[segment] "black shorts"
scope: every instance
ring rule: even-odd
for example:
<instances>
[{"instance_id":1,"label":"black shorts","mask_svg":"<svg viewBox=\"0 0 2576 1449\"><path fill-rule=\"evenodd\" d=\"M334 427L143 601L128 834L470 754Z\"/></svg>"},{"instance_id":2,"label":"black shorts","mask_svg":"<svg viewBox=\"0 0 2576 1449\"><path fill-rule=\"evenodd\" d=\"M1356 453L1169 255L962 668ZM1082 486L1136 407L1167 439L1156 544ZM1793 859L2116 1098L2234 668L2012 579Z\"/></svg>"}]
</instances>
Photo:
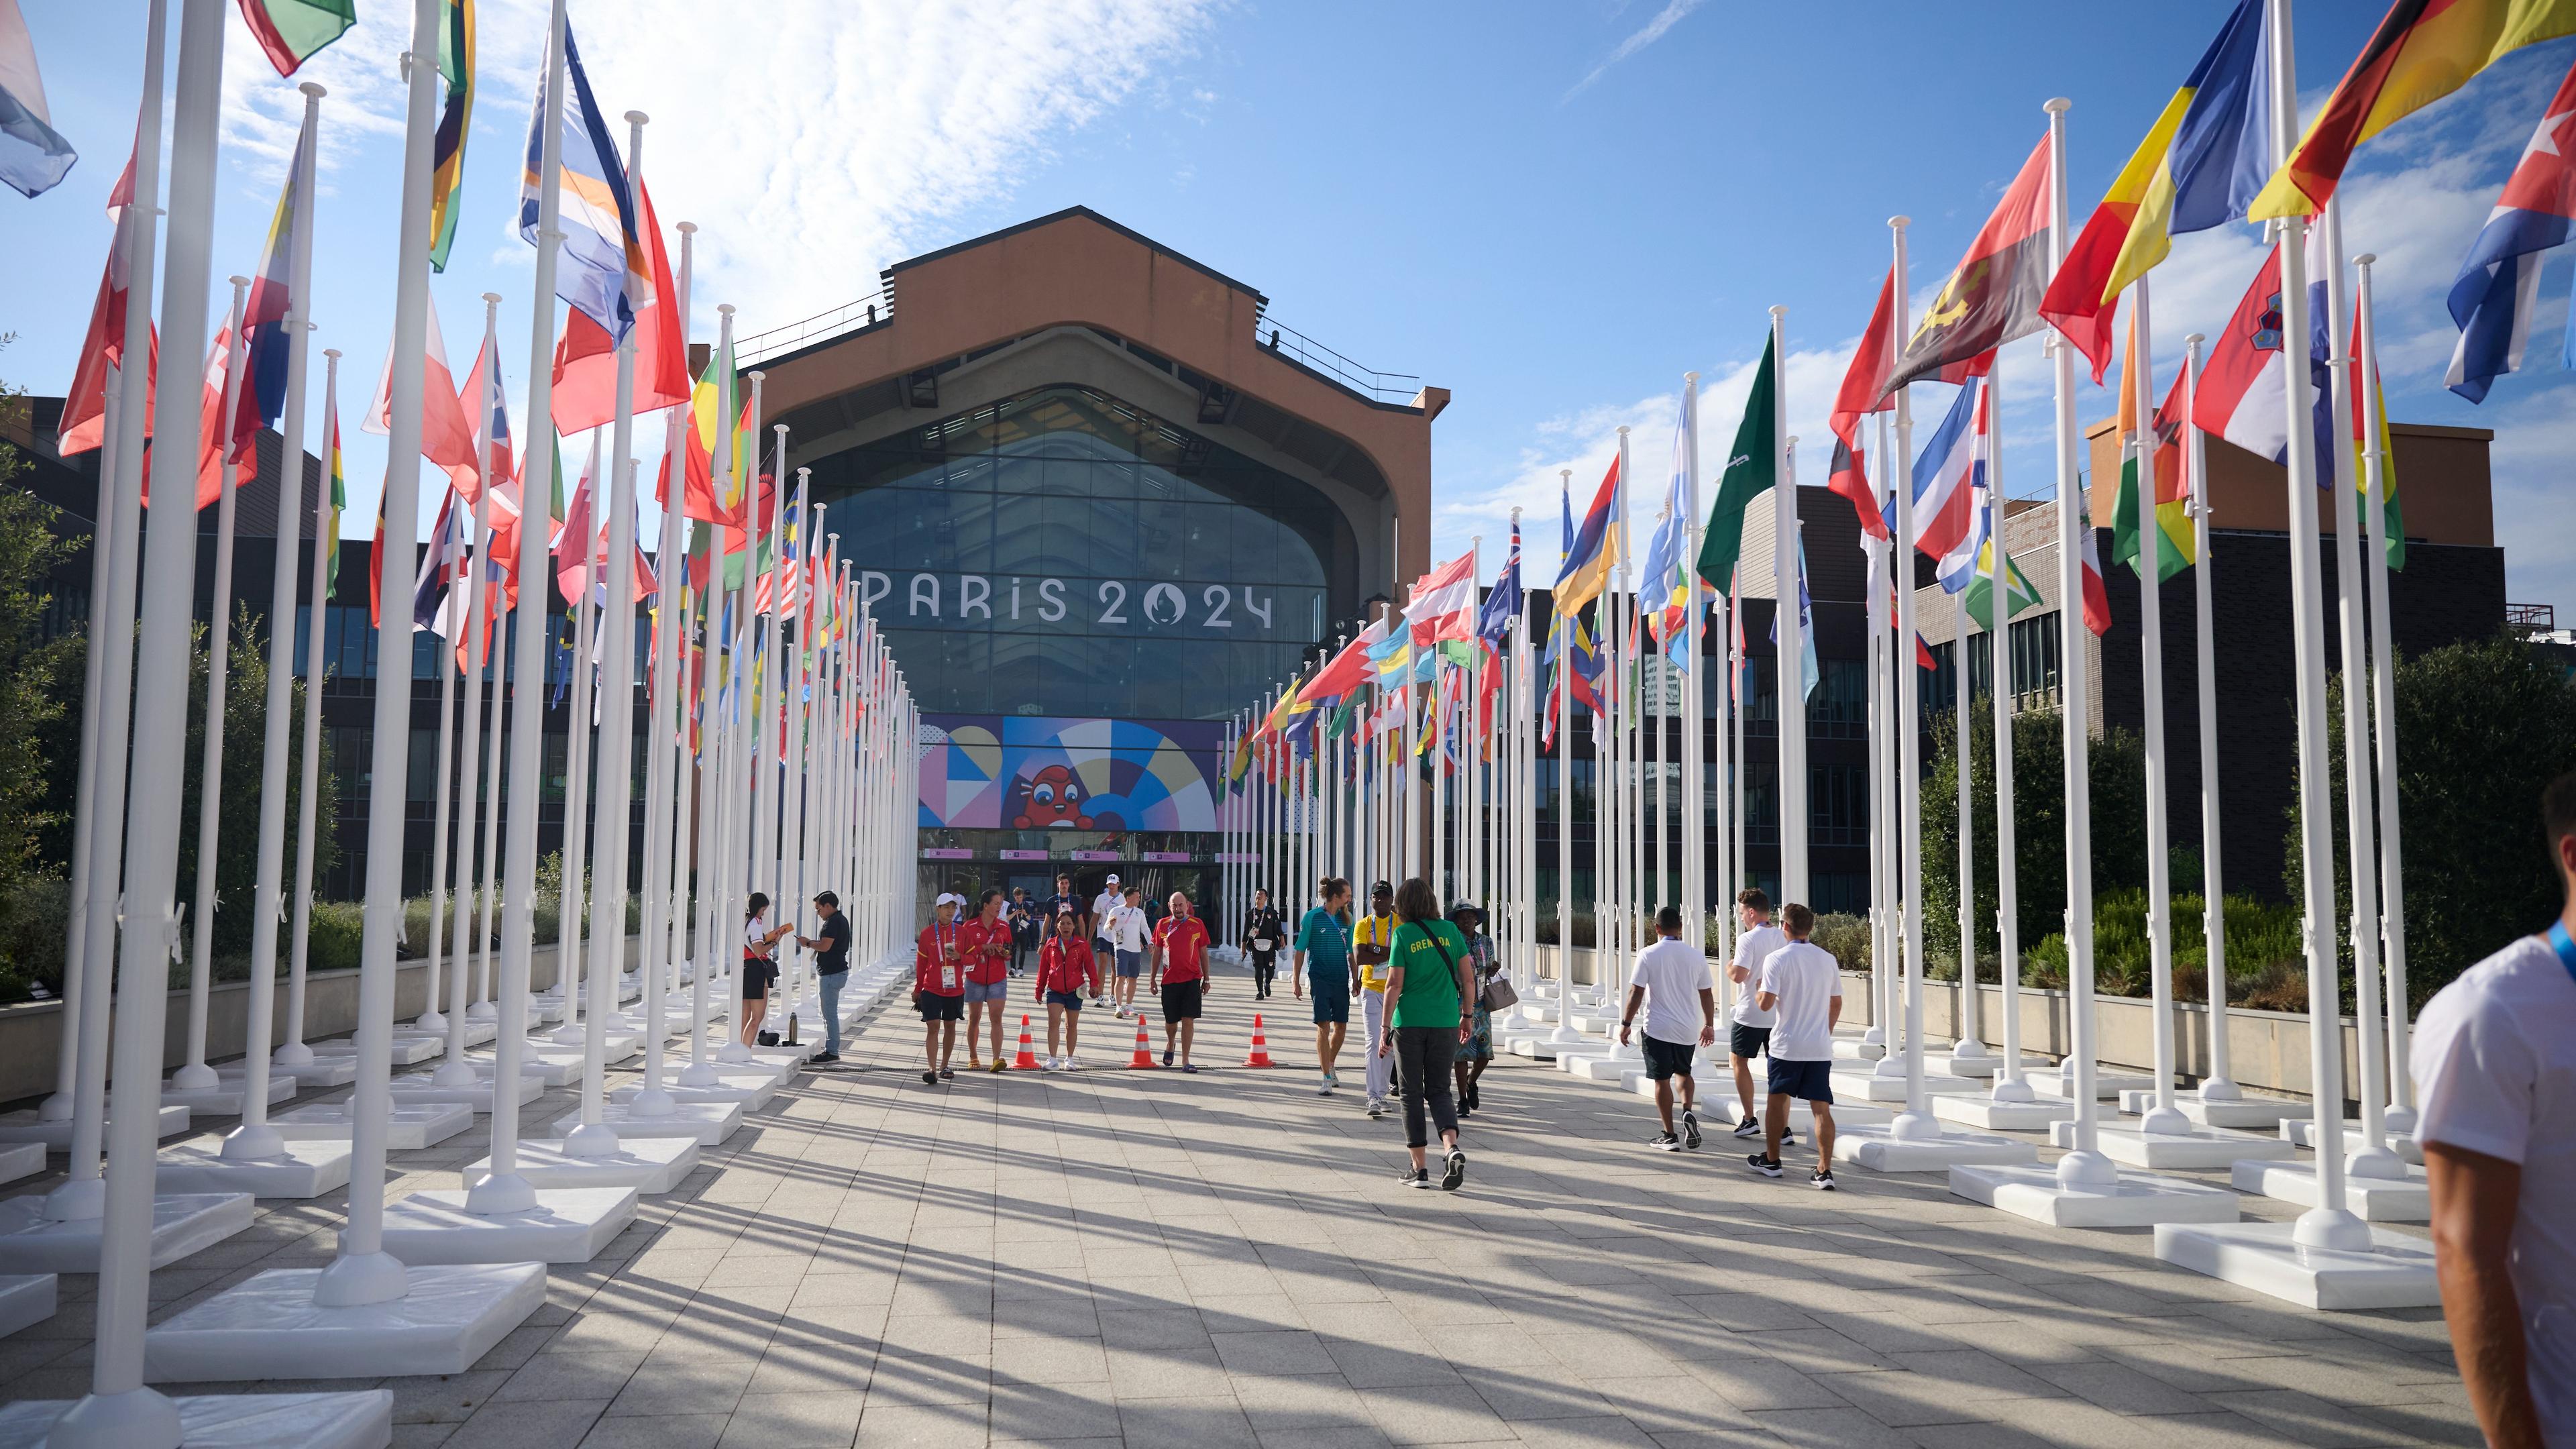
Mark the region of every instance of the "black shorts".
<instances>
[{"instance_id":1,"label":"black shorts","mask_svg":"<svg viewBox=\"0 0 2576 1449\"><path fill-rule=\"evenodd\" d=\"M916 1006L924 1023L939 1022L957 1022L964 1016L964 999L962 995L941 995L936 993L916 992Z\"/></svg>"},{"instance_id":2,"label":"black shorts","mask_svg":"<svg viewBox=\"0 0 2576 1449\"><path fill-rule=\"evenodd\" d=\"M1675 1076L1690 1076L1695 1047L1692 1043L1669 1043L1641 1033L1641 1046L1647 1077L1651 1080L1661 1081Z\"/></svg>"},{"instance_id":3,"label":"black shorts","mask_svg":"<svg viewBox=\"0 0 2576 1449\"><path fill-rule=\"evenodd\" d=\"M747 1002L764 1000L777 975L777 968L765 959L745 958L739 971L742 999Z\"/></svg>"},{"instance_id":4,"label":"black shorts","mask_svg":"<svg viewBox=\"0 0 2576 1449\"><path fill-rule=\"evenodd\" d=\"M1731 1027L1730 1046L1731 1054L1736 1058L1748 1061L1757 1056L1767 1055L1767 1045L1772 1028L1767 1026L1752 1026L1735 1022Z\"/></svg>"},{"instance_id":5,"label":"black shorts","mask_svg":"<svg viewBox=\"0 0 2576 1449\"><path fill-rule=\"evenodd\" d=\"M1182 982L1166 982L1160 989L1163 1018L1168 1021L1195 1019L1201 1015L1202 983L1198 978Z\"/></svg>"},{"instance_id":6,"label":"black shorts","mask_svg":"<svg viewBox=\"0 0 2576 1449\"><path fill-rule=\"evenodd\" d=\"M1830 1085L1831 1061L1784 1061L1775 1057L1770 1060L1768 1071L1768 1091L1770 1095L1830 1105L1833 1099Z\"/></svg>"}]
</instances>

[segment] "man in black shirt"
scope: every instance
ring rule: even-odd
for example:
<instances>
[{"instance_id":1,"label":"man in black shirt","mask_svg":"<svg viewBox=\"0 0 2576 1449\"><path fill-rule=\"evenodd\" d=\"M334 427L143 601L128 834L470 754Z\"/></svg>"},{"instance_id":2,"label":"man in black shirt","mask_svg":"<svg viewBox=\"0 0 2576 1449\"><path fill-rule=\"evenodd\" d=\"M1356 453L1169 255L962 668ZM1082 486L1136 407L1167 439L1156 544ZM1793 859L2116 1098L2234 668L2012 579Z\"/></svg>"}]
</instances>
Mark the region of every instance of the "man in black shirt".
<instances>
[{"instance_id":1,"label":"man in black shirt","mask_svg":"<svg viewBox=\"0 0 2576 1449\"><path fill-rule=\"evenodd\" d=\"M817 937L798 937L800 946L817 952L816 967L827 1036L824 1050L809 1059L809 1065L838 1063L842 1024L838 1000L849 969L848 955L853 932L846 916L840 912L836 894L826 890L812 898L819 921Z\"/></svg>"},{"instance_id":2,"label":"man in black shirt","mask_svg":"<svg viewBox=\"0 0 2576 1449\"><path fill-rule=\"evenodd\" d=\"M1061 913L1069 911L1077 917L1080 937L1087 940L1098 934L1098 928L1106 925L1094 921L1090 901L1075 892L1072 877L1068 874L1059 874L1055 879L1055 893L1039 902L1037 914L1043 928L1052 932L1054 919Z\"/></svg>"}]
</instances>

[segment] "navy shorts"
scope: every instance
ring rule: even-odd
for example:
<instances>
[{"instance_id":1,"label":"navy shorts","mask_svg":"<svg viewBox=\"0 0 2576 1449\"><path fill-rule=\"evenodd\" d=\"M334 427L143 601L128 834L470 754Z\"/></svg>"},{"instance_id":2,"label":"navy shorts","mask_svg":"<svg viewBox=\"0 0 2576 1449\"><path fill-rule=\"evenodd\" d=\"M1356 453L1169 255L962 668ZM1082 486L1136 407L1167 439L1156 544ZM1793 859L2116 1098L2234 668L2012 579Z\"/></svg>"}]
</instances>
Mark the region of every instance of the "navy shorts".
<instances>
[{"instance_id":1,"label":"navy shorts","mask_svg":"<svg viewBox=\"0 0 2576 1449\"><path fill-rule=\"evenodd\" d=\"M1144 952L1119 950L1114 952L1114 969L1116 977L1133 979L1141 975L1144 962Z\"/></svg>"},{"instance_id":2,"label":"navy shorts","mask_svg":"<svg viewBox=\"0 0 2576 1449\"><path fill-rule=\"evenodd\" d=\"M1691 1076L1695 1044L1666 1042L1641 1033L1641 1047L1647 1078L1660 1081L1676 1076Z\"/></svg>"},{"instance_id":3,"label":"navy shorts","mask_svg":"<svg viewBox=\"0 0 2576 1449\"><path fill-rule=\"evenodd\" d=\"M1768 1041L1772 1028L1767 1026L1752 1026L1736 1022L1731 1026L1730 1043L1731 1055L1746 1062L1757 1056L1767 1055Z\"/></svg>"},{"instance_id":4,"label":"navy shorts","mask_svg":"<svg viewBox=\"0 0 2576 1449\"><path fill-rule=\"evenodd\" d=\"M1312 1001L1313 1021L1317 1024L1348 1024L1350 1012L1350 979L1347 971L1320 974L1308 973L1307 984Z\"/></svg>"},{"instance_id":5,"label":"navy shorts","mask_svg":"<svg viewBox=\"0 0 2576 1449\"><path fill-rule=\"evenodd\" d=\"M920 991L917 995L917 1008L924 1023L961 1021L964 1014L964 997L960 995L945 995Z\"/></svg>"},{"instance_id":6,"label":"navy shorts","mask_svg":"<svg viewBox=\"0 0 2576 1449\"><path fill-rule=\"evenodd\" d=\"M1833 1099L1830 1087L1831 1061L1785 1061L1774 1057L1769 1060L1768 1083L1769 1094L1830 1105Z\"/></svg>"},{"instance_id":7,"label":"navy shorts","mask_svg":"<svg viewBox=\"0 0 2576 1449\"><path fill-rule=\"evenodd\" d=\"M1046 993L1045 999L1048 1004L1062 1007L1071 1011L1079 1011L1083 1007L1085 998L1078 992L1056 991L1051 990Z\"/></svg>"}]
</instances>

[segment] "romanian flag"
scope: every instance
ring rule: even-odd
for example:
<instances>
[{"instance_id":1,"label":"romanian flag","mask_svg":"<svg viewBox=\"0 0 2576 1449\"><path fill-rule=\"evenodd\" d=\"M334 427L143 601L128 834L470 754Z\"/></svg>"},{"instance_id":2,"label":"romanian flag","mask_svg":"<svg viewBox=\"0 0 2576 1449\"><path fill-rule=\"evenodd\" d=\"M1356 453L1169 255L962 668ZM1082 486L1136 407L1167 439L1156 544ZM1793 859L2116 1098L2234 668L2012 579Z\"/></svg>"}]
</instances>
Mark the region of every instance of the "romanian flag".
<instances>
[{"instance_id":1,"label":"romanian flag","mask_svg":"<svg viewBox=\"0 0 2576 1449\"><path fill-rule=\"evenodd\" d=\"M1623 521L1617 515L1622 493L1618 459L1615 455L1588 509L1573 533L1552 592L1553 607L1559 616L1571 616L1605 592L1612 570L1623 556Z\"/></svg>"},{"instance_id":2,"label":"romanian flag","mask_svg":"<svg viewBox=\"0 0 2576 1449\"><path fill-rule=\"evenodd\" d=\"M440 32L439 73L448 85L440 119L434 134L430 256L433 270L443 272L455 232L458 213L457 198L462 182L465 144L471 117L475 60L474 0L446 0Z\"/></svg>"},{"instance_id":3,"label":"romanian flag","mask_svg":"<svg viewBox=\"0 0 2576 1449\"><path fill-rule=\"evenodd\" d=\"M1936 295L1885 382L1887 392L1917 380L1960 381L1983 374L1993 349L2038 331L2044 325L2038 311L2051 274L2049 225L2049 145L2044 136Z\"/></svg>"},{"instance_id":4,"label":"romanian flag","mask_svg":"<svg viewBox=\"0 0 2576 1449\"><path fill-rule=\"evenodd\" d=\"M2195 563L2195 533L2188 509L2189 490L2180 435L2184 396L2184 376L2178 372L2152 422L2152 441L2141 428L2134 317L2124 356L2117 429L2124 442L2124 457L2113 517L2112 563L2135 567L2142 550L2139 537L2140 452L2152 450L2156 516L2161 537L2158 543L2158 582L2165 582Z\"/></svg>"},{"instance_id":5,"label":"romanian flag","mask_svg":"<svg viewBox=\"0 0 2576 1449\"><path fill-rule=\"evenodd\" d=\"M335 41L356 23L354 0L239 0L240 13L264 54L281 77L293 75L303 62Z\"/></svg>"},{"instance_id":6,"label":"romanian flag","mask_svg":"<svg viewBox=\"0 0 2576 1449\"><path fill-rule=\"evenodd\" d=\"M2243 0L2147 133L2079 234L2041 303L2040 314L2088 356L2097 385L2106 373L2118 294L2170 254L2170 236L2203 230L2242 218L2261 186L2268 165L2270 128L2269 81L2270 51L2263 0Z\"/></svg>"},{"instance_id":7,"label":"romanian flag","mask_svg":"<svg viewBox=\"0 0 2576 1449\"><path fill-rule=\"evenodd\" d=\"M2399 120L2453 92L2504 55L2533 44L2576 33L2576 0L2397 0L2295 148L2253 202L2248 215L2257 220L2317 213L2332 195L2355 149Z\"/></svg>"}]
</instances>

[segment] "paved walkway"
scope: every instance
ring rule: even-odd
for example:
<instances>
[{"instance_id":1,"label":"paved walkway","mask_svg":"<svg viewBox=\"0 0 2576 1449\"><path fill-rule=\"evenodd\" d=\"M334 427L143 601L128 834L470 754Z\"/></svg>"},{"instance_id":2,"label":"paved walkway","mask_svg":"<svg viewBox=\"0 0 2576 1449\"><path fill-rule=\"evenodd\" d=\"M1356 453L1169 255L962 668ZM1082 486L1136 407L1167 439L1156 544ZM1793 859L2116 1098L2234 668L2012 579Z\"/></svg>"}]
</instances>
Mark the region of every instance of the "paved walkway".
<instances>
[{"instance_id":1,"label":"paved walkway","mask_svg":"<svg viewBox=\"0 0 2576 1449\"><path fill-rule=\"evenodd\" d=\"M1696 1156L1651 1153L1648 1104L1522 1061L1497 1064L1466 1134L1470 1180L1457 1195L1399 1189L1400 1125L1366 1120L1354 1092L1317 1098L1309 1071L1126 1072L1134 1027L1091 1012L1084 1072L919 1083L918 1026L896 1006L845 1051L853 1070L801 1077L592 1264L553 1273L548 1306L465 1375L397 1380L396 1445L554 1449L964 1445L1024 1441L1207 1449L1390 1444L2104 1446L2477 1444L2437 1313L2309 1314L2154 1261L2148 1234L2056 1231L1951 1199L1938 1179L1845 1172L1837 1195L1754 1176L1723 1132ZM338 1198L266 1207L252 1231L154 1276L163 1314L262 1268L323 1262L340 1216ZM0 1393L68 1397L86 1389L91 1278L66 1278L58 1317L0 1342ZM1241 1062L1252 1014L1246 977L1226 975L1212 1000L1207 1063ZM431 1152L397 1154L401 1190L448 1185L488 1138L479 1127ZM1272 1053L1292 1064L1311 1055L1300 1003L1281 997L1269 1019ZM559 1090L527 1110L532 1123L568 1107Z\"/></svg>"}]
</instances>

